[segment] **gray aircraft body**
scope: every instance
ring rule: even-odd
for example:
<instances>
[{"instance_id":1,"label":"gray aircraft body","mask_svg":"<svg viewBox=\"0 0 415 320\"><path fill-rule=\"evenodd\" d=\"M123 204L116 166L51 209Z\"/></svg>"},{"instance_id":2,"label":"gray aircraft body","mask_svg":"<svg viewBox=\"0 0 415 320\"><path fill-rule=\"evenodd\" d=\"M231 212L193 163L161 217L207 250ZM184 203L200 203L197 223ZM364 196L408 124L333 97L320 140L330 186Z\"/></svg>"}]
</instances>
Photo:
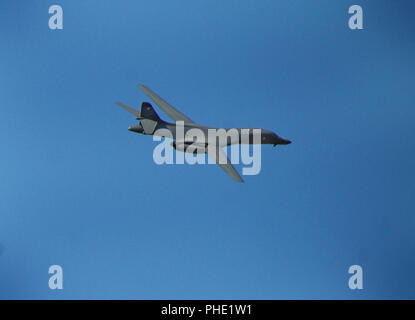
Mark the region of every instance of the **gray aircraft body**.
<instances>
[{"instance_id":1,"label":"gray aircraft body","mask_svg":"<svg viewBox=\"0 0 415 320\"><path fill-rule=\"evenodd\" d=\"M214 135L210 134L212 130L220 130L222 129L200 125L196 123L173 107L146 86L139 84L138 87L157 105L170 117L177 123L172 123L162 120L155 111L150 103L143 101L140 111L119 102L115 103L132 114L140 121L138 125L127 127L130 131L142 134L164 136L168 133L168 137L173 139L172 145L176 150L184 152L201 153L206 153L227 173L237 182L243 182L243 180L233 166L221 148L234 144L261 144L286 145L292 142L269 130L252 128L224 128L221 131L226 133L223 140ZM201 136L195 135L196 132L204 133ZM261 133L255 137L258 132Z\"/></svg>"}]
</instances>

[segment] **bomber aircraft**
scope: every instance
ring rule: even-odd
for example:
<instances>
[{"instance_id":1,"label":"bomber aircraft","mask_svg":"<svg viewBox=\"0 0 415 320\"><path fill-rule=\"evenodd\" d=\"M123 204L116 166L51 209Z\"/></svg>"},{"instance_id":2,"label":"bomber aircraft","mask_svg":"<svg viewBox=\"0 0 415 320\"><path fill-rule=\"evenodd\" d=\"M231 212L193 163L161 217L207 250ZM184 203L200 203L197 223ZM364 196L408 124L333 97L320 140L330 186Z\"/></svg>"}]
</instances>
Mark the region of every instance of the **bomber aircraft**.
<instances>
[{"instance_id":1,"label":"bomber aircraft","mask_svg":"<svg viewBox=\"0 0 415 320\"><path fill-rule=\"evenodd\" d=\"M139 111L120 102L115 103L135 116L139 123L138 125L127 127L130 131L142 134L164 136L165 129L169 131L173 140L172 147L178 151L195 153L206 153L228 174L237 182L244 182L241 177L225 154L222 148L233 144L260 144L285 145L290 144L291 141L281 137L270 130L250 128L244 128L224 129L227 135L224 140L216 137L213 142L209 137L209 129L222 130L217 128L200 125L196 123L172 106L147 87L141 84L136 85L158 106L171 118L176 122L174 123L166 122L160 118L153 108L151 104L147 102L143 102ZM186 140L186 134L192 129L198 129L203 133L204 139L199 140L192 135L191 140ZM257 140L254 135L259 132Z\"/></svg>"}]
</instances>

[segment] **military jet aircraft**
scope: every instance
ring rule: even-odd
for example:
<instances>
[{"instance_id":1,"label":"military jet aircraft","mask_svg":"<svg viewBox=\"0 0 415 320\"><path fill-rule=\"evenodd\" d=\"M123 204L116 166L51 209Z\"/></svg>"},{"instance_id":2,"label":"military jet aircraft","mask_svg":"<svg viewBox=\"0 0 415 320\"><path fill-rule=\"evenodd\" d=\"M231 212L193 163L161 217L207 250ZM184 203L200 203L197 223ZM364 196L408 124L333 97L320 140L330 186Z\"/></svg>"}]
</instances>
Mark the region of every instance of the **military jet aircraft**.
<instances>
[{"instance_id":1,"label":"military jet aircraft","mask_svg":"<svg viewBox=\"0 0 415 320\"><path fill-rule=\"evenodd\" d=\"M127 127L130 131L142 134L151 135L157 135L161 136L160 129L166 129L170 131L173 139L172 145L174 149L184 152L201 153L206 153L228 174L237 182L244 182L240 175L233 166L222 149L224 147L236 143L245 143L252 144L256 143L278 145L286 145L292 142L281 137L269 130L260 129L260 140L255 141L254 134L254 128L245 128L225 129L226 132L234 132L235 140L231 133L225 140L213 141L206 139L202 141L195 141L193 138L190 142L184 138L189 130L194 129L199 129L204 133L205 137L209 137L208 129L219 129L211 127L200 125L196 123L169 104L146 86L141 84L136 85L176 123L170 123L162 120L155 111L150 103L143 102L139 111L120 102L115 103L132 114L140 121L138 125ZM178 136L178 123L182 124L181 128L184 132L184 137ZM242 139L244 132L248 132L247 139Z\"/></svg>"}]
</instances>

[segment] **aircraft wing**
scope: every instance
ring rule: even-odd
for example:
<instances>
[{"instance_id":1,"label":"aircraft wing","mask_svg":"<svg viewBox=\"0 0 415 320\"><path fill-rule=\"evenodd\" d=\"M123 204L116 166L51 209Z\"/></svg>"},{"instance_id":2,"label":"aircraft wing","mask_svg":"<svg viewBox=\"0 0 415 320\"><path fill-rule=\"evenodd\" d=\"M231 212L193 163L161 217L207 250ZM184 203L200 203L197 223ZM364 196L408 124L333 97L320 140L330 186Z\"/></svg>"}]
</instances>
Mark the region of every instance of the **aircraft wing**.
<instances>
[{"instance_id":1,"label":"aircraft wing","mask_svg":"<svg viewBox=\"0 0 415 320\"><path fill-rule=\"evenodd\" d=\"M116 104L124 109L135 116L138 119L142 118L141 117L140 111L137 110L124 104L120 102L115 102Z\"/></svg>"},{"instance_id":2,"label":"aircraft wing","mask_svg":"<svg viewBox=\"0 0 415 320\"><path fill-rule=\"evenodd\" d=\"M136 85L157 105L170 117L175 121L183 121L186 123L196 123L173 107L151 90L144 85L140 84Z\"/></svg>"},{"instance_id":3,"label":"aircraft wing","mask_svg":"<svg viewBox=\"0 0 415 320\"><path fill-rule=\"evenodd\" d=\"M244 181L240 176L239 174L233 166L222 149L218 146L208 145L208 150L207 152L210 157L229 175L236 181L239 182L244 182Z\"/></svg>"}]
</instances>

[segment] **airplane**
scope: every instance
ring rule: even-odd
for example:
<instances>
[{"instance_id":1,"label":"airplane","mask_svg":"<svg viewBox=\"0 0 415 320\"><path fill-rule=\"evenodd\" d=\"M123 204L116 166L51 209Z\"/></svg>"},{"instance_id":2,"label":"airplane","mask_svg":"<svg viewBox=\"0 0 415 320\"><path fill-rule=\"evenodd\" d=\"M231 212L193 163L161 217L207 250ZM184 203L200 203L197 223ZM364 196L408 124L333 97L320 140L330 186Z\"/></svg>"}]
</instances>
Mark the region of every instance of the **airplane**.
<instances>
[{"instance_id":1,"label":"airplane","mask_svg":"<svg viewBox=\"0 0 415 320\"><path fill-rule=\"evenodd\" d=\"M224 141L218 143L209 140L205 141L186 141L186 139L178 136L178 126L174 123L167 122L161 119L153 108L151 104L147 102L143 102L141 106L141 112L120 102L114 102L119 106L135 116L136 120L140 121L138 125L128 127L128 130L140 134L161 136L159 129L166 129L170 131L173 139L172 147L178 151L196 153L206 153L229 175L237 182L244 182L244 181L228 159L222 148L235 143L241 144L242 143L254 144L254 128L236 128L233 132L238 136L235 140L229 137ZM176 109L143 84L136 85L161 109L175 122L182 122L182 128L185 136L190 129L199 129L208 137L208 130L217 128L200 125L196 123L185 115ZM261 134L260 137L260 144L287 145L292 141L281 137L270 130L259 129ZM247 140L240 140L243 135L243 130L248 131L249 135ZM231 129L225 128L226 132Z\"/></svg>"}]
</instances>

